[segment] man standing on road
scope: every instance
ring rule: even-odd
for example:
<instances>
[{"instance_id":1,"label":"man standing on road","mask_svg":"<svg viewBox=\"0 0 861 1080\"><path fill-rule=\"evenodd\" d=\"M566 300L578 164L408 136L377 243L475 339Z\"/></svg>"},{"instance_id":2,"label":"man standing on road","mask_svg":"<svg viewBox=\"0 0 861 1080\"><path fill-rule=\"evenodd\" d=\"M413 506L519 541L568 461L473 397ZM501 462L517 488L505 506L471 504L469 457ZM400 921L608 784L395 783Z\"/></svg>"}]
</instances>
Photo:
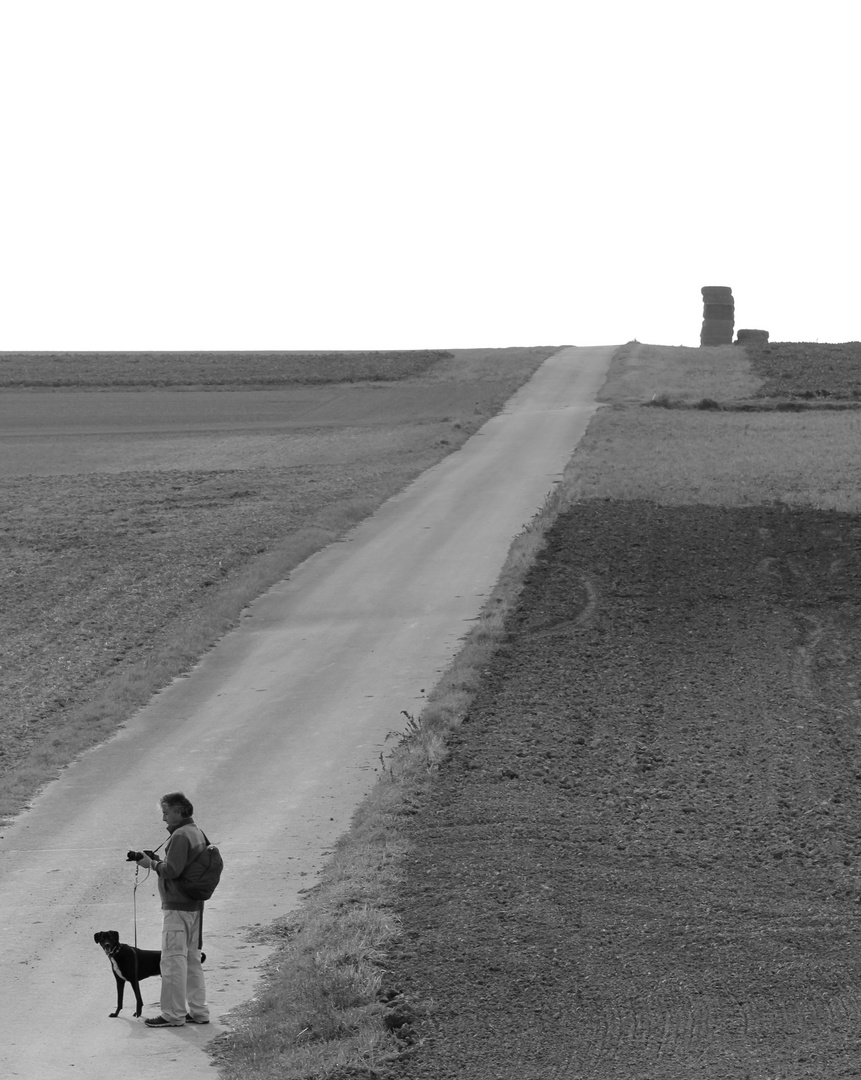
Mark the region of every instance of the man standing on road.
<instances>
[{"instance_id":1,"label":"man standing on road","mask_svg":"<svg viewBox=\"0 0 861 1080\"><path fill-rule=\"evenodd\" d=\"M189 864L203 852L207 845L205 835L193 820L193 806L181 791L163 795L160 801L163 819L170 834L162 859L145 855L139 862L142 867L151 869L156 873L163 912L161 971L161 1015L145 1021L146 1026L153 1028L176 1027L189 1023L209 1024L209 1012L206 1002L205 982L200 953L203 901L190 899L183 891L179 880Z\"/></svg>"}]
</instances>

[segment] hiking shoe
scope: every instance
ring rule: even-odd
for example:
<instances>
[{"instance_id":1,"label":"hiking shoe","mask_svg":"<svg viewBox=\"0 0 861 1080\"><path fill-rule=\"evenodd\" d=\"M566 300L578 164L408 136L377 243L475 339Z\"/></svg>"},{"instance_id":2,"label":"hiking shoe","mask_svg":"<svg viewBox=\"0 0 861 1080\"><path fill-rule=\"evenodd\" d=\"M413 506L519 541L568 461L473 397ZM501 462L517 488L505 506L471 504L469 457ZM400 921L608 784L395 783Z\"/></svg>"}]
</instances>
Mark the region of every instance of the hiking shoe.
<instances>
[{"instance_id":1,"label":"hiking shoe","mask_svg":"<svg viewBox=\"0 0 861 1080\"><path fill-rule=\"evenodd\" d=\"M186 1014L186 1023L192 1024L203 1025L209 1024L209 1019L205 1019L193 1017L191 1014Z\"/></svg>"},{"instance_id":2,"label":"hiking shoe","mask_svg":"<svg viewBox=\"0 0 861 1080\"><path fill-rule=\"evenodd\" d=\"M152 1028L160 1028L185 1026L182 1024L172 1024L162 1016L158 1016L154 1018L145 1019L145 1026Z\"/></svg>"}]
</instances>

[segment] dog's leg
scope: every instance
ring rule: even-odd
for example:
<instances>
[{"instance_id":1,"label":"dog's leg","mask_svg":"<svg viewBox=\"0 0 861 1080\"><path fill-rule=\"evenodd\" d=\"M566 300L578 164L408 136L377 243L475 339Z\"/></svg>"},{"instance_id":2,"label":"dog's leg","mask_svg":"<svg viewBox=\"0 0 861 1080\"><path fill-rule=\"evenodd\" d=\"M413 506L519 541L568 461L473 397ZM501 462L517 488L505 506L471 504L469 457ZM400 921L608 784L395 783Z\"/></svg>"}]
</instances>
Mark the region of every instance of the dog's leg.
<instances>
[{"instance_id":1,"label":"dog's leg","mask_svg":"<svg viewBox=\"0 0 861 1080\"><path fill-rule=\"evenodd\" d=\"M139 1017L142 1015L143 1007L143 1002L139 984L134 978L130 978L129 982L134 992L136 1000L136 1006L135 1017Z\"/></svg>"},{"instance_id":2,"label":"dog's leg","mask_svg":"<svg viewBox=\"0 0 861 1080\"><path fill-rule=\"evenodd\" d=\"M109 1017L114 1018L118 1017L123 1005L124 989L125 984L124 980L119 977L114 973L115 980L117 985L117 1007L115 1012L109 1014Z\"/></svg>"}]
</instances>

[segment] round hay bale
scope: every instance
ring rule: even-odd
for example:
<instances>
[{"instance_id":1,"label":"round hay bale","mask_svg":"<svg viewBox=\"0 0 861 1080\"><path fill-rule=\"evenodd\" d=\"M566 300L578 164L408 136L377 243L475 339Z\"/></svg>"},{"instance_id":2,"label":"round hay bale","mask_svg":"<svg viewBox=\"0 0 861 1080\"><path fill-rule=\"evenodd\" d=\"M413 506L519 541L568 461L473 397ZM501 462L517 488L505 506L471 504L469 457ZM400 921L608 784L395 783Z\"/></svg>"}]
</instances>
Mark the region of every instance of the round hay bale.
<instances>
[{"instance_id":1,"label":"round hay bale","mask_svg":"<svg viewBox=\"0 0 861 1080\"><path fill-rule=\"evenodd\" d=\"M722 286L706 286L701 288L701 291L704 301L712 303L725 303L732 302L732 291L730 287Z\"/></svg>"},{"instance_id":2,"label":"round hay bale","mask_svg":"<svg viewBox=\"0 0 861 1080\"><path fill-rule=\"evenodd\" d=\"M729 304L704 303L703 319L734 320L734 304Z\"/></svg>"},{"instance_id":3,"label":"round hay bale","mask_svg":"<svg viewBox=\"0 0 861 1080\"><path fill-rule=\"evenodd\" d=\"M739 329L737 333L737 339L738 343L751 342L767 342L769 338L769 331L756 329Z\"/></svg>"},{"instance_id":4,"label":"round hay bale","mask_svg":"<svg viewBox=\"0 0 861 1080\"><path fill-rule=\"evenodd\" d=\"M719 345L732 344L733 338L733 322L729 320L708 319L703 321L700 338L701 345Z\"/></svg>"}]
</instances>

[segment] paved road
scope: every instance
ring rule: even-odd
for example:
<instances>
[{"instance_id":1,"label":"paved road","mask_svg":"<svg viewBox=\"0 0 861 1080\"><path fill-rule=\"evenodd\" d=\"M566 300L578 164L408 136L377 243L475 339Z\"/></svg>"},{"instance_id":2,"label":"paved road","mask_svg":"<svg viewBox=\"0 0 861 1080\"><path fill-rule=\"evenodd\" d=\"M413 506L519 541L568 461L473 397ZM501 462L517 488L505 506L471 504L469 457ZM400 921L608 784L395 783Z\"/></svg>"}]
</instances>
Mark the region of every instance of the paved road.
<instances>
[{"instance_id":1,"label":"paved road","mask_svg":"<svg viewBox=\"0 0 861 1080\"><path fill-rule=\"evenodd\" d=\"M465 446L428 471L340 542L314 556L248 609L248 616L191 673L155 697L116 737L69 767L0 838L0 962L2 966L0 1072L4 1077L86 1076L88 1080L187 1080L213 1076L203 1045L222 1025L151 1032L127 1010L110 1020L115 988L108 963L92 941L95 930L118 929L122 940L132 940L134 870L123 860L128 847L154 847L164 836L157 800L161 792L182 787L198 805L197 819L226 854L226 877L206 913L209 995L215 1021L252 994L265 951L246 931L294 908L370 786L387 733L402 726L401 709L416 713L495 582L512 539L537 512L587 426L614 347L561 349ZM143 880L136 894L138 941L144 947L158 947L160 919L152 880ZM158 1013L158 980L143 983L146 1016Z\"/></svg>"}]
</instances>

